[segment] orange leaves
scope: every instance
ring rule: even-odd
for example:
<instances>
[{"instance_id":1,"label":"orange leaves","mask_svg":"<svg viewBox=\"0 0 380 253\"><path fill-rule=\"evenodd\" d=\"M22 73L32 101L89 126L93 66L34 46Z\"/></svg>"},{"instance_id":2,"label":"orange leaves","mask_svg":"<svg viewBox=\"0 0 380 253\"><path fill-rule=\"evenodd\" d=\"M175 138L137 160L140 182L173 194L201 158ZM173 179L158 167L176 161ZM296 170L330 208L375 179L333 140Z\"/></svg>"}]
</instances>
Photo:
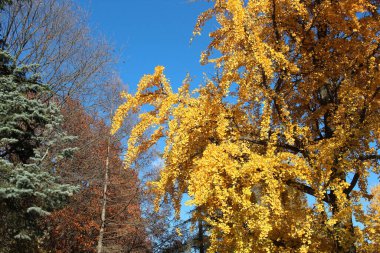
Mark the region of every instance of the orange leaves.
<instances>
[{"instance_id":1,"label":"orange leaves","mask_svg":"<svg viewBox=\"0 0 380 253\"><path fill-rule=\"evenodd\" d=\"M148 247L140 210L139 182L135 171L122 169L123 165L120 156L120 144L117 138L109 135L110 129L101 121L88 114L78 102L68 99L62 112L65 118L65 130L76 137L74 145L79 148L78 152L74 153L73 157L58 166L58 172L64 182L68 182L81 186L80 192L76 194L67 207L60 211L52 213L46 220L44 224L47 228L48 233L44 239L44 247L54 252L96 252L101 220L101 210L105 167L107 157L109 162L109 176L106 212L106 226L104 240L105 246L121 247L127 250L142 250Z\"/></svg>"},{"instance_id":2,"label":"orange leaves","mask_svg":"<svg viewBox=\"0 0 380 253\"><path fill-rule=\"evenodd\" d=\"M81 205L81 199L77 196L68 207L60 211L54 213L46 219L45 223L50 229L47 237L44 242L44 247L55 252L66 252L70 251L81 252L96 252L95 248L99 229L99 225L95 218L99 216L98 212L91 205L87 206ZM93 201L92 204L96 204Z\"/></svg>"}]
</instances>

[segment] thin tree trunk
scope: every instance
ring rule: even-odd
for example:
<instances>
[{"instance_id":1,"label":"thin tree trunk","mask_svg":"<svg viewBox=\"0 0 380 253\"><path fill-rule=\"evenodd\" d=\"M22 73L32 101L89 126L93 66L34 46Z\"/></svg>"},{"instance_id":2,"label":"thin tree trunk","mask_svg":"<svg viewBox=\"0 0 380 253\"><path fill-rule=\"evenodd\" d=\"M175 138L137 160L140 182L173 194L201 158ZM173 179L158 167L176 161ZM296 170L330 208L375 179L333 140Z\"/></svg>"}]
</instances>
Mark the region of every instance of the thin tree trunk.
<instances>
[{"instance_id":1,"label":"thin tree trunk","mask_svg":"<svg viewBox=\"0 0 380 253\"><path fill-rule=\"evenodd\" d=\"M109 163L110 155L111 141L111 137L112 137L110 132L108 132L107 147L107 152L105 168L104 184L103 195L103 199L101 215L101 226L100 228L97 249L97 253L102 253L104 247L103 242L105 230L106 215L107 195L107 190L109 182ZM109 119L112 123L112 118L114 111L114 106L117 102L116 101L119 93L118 86L120 83L114 82L116 83L111 84L110 89L111 93L107 93L104 99L104 104L99 104L106 110L104 111L109 113Z\"/></svg>"},{"instance_id":2,"label":"thin tree trunk","mask_svg":"<svg viewBox=\"0 0 380 253\"><path fill-rule=\"evenodd\" d=\"M98 253L102 253L103 249L103 241L105 224L106 214L107 193L108 182L109 180L108 176L109 168L109 163L110 143L110 136L108 137L107 146L107 152L105 170L104 182L103 195L103 199L101 217L101 224L98 241L97 250Z\"/></svg>"}]
</instances>

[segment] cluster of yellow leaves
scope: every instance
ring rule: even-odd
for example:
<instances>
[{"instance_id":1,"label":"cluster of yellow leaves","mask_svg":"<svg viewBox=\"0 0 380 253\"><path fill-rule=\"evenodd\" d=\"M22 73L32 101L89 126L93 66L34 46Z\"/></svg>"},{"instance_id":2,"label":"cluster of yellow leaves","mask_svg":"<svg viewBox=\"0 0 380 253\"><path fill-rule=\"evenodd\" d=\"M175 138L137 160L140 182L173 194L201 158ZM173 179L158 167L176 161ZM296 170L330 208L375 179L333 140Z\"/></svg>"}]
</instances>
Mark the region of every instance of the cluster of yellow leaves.
<instances>
[{"instance_id":1,"label":"cluster of yellow leaves","mask_svg":"<svg viewBox=\"0 0 380 253\"><path fill-rule=\"evenodd\" d=\"M189 83L185 84L174 93L163 73L164 67L156 67L154 74L142 77L135 95L121 94L127 101L117 109L111 131L116 132L129 111L141 112L139 122L131 132L126 159L127 167L161 138L165 138L164 162L159 181L151 183L159 198L171 197L178 212L183 192L187 192L191 198L189 203L202 209L203 213L196 213L210 225L211 252L346 252L363 244L366 231L362 231L352 223L353 214L364 223L365 217L359 201L367 196L367 178L371 169L378 174L379 101L380 65L379 39L380 23L375 4L368 0L316 1L272 0L214 0L214 7L200 16L194 33L199 33L206 20L214 16L220 27L210 34L212 41L202 56L202 63L214 62L221 74L217 81L209 81L195 92L189 92ZM308 206L304 194L312 195L315 199L315 206ZM211 60L212 50L220 51L220 57Z\"/></svg>"}]
</instances>

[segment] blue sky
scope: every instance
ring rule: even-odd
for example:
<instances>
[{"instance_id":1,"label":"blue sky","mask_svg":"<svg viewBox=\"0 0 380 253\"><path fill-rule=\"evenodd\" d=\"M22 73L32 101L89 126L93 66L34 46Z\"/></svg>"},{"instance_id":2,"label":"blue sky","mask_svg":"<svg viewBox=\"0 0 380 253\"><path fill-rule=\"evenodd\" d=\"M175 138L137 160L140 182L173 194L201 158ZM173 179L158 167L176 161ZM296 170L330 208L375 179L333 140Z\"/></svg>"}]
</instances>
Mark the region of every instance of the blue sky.
<instances>
[{"instance_id":1,"label":"blue sky","mask_svg":"<svg viewBox=\"0 0 380 253\"><path fill-rule=\"evenodd\" d=\"M90 12L91 27L98 33L105 35L113 44L119 57L117 69L123 81L128 85L131 92L135 91L138 82L142 75L152 73L156 65L165 65L167 76L175 87L179 87L187 72L191 75L196 85L203 81L203 72L212 74L213 70L212 66L203 66L199 65L200 53L208 46L208 36L207 32L197 37L190 43L194 26L198 15L209 7L210 3L203 0L196 1L182 0L88 0L77 0L81 7ZM213 25L209 24L209 29Z\"/></svg>"}]
</instances>

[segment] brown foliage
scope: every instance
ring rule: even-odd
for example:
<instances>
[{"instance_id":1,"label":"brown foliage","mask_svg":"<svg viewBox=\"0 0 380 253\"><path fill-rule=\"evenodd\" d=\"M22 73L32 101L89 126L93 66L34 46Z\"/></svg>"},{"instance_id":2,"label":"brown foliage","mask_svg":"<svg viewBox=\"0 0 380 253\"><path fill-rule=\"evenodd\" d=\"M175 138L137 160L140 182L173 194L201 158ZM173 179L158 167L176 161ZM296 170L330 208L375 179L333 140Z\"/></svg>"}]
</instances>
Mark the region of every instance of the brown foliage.
<instances>
[{"instance_id":1,"label":"brown foliage","mask_svg":"<svg viewBox=\"0 0 380 253\"><path fill-rule=\"evenodd\" d=\"M107 155L109 129L102 120L98 120L87 113L78 101L68 100L62 111L65 118L64 127L69 134L77 136L74 146L79 148L72 159L59 166L57 170L65 182L81 185L82 189L65 209L54 213L46 220L45 226L49 227L49 233L45 241L45 247L53 252L95 252L98 238L101 219L102 192L104 181L105 162ZM112 136L110 140L109 165L109 190L107 194L107 202L106 221L104 241L104 252L134 252L145 251L147 243L141 216L139 201L139 183L137 175L134 171L127 171L123 169L120 157L121 150L119 146L119 141Z\"/></svg>"}]
</instances>

